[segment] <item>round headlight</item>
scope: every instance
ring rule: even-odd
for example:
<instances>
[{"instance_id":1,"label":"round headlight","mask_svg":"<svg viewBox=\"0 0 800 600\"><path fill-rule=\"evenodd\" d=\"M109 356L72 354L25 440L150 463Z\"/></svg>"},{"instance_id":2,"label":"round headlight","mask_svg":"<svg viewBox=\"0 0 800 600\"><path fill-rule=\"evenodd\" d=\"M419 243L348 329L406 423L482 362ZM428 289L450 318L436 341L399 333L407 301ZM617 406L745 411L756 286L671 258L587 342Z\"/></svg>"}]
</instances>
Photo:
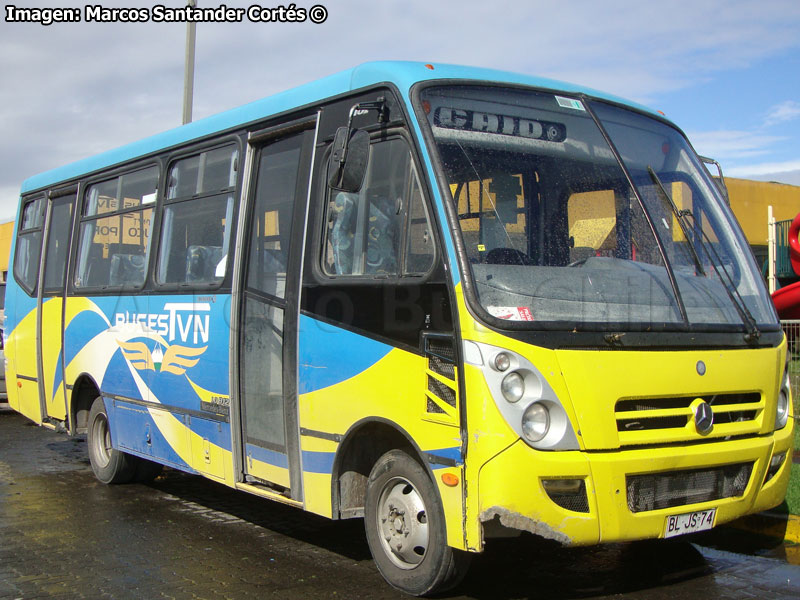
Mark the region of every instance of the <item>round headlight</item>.
<instances>
[{"instance_id":1,"label":"round headlight","mask_svg":"<svg viewBox=\"0 0 800 600\"><path fill-rule=\"evenodd\" d=\"M548 408L543 404L539 402L535 402L528 407L525 411L522 418L522 430L523 434L527 440L533 443L541 441L548 433L550 426L550 416Z\"/></svg>"},{"instance_id":2,"label":"round headlight","mask_svg":"<svg viewBox=\"0 0 800 600\"><path fill-rule=\"evenodd\" d=\"M778 397L775 424L775 429L781 429L786 426L788 421L790 398L790 390L787 378L782 386Z\"/></svg>"},{"instance_id":3,"label":"round headlight","mask_svg":"<svg viewBox=\"0 0 800 600\"><path fill-rule=\"evenodd\" d=\"M516 371L506 375L501 384L501 391L506 400L511 403L515 403L521 399L525 390L524 378Z\"/></svg>"},{"instance_id":4,"label":"round headlight","mask_svg":"<svg viewBox=\"0 0 800 600\"><path fill-rule=\"evenodd\" d=\"M494 366L497 371L504 372L509 368L511 364L511 360L509 355L505 352L501 352L496 354L493 361Z\"/></svg>"}]
</instances>

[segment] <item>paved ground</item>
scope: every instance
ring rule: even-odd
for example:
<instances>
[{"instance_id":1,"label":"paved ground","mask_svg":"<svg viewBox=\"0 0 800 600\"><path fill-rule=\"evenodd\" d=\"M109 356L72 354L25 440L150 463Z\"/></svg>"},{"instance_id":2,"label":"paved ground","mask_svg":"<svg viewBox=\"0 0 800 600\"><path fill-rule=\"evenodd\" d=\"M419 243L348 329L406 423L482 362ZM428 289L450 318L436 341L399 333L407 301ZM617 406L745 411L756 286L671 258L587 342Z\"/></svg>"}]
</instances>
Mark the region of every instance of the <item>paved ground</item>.
<instances>
[{"instance_id":1,"label":"paved ground","mask_svg":"<svg viewBox=\"0 0 800 600\"><path fill-rule=\"evenodd\" d=\"M0 410L0 598L176 598L180 599L251 598L405 598L384 584L370 558L360 521L333 522L232 490L201 478L170 471L151 485L104 486L95 480L88 465L85 442L35 426L13 412ZM705 546L684 542L623 544L584 549L565 549L529 538L497 543L475 560L466 581L448 597L480 599L505 598L594 598L659 599L800 598L800 567L786 563L785 551L747 533L728 531L701 540ZM734 547L767 556L750 556L730 551Z\"/></svg>"}]
</instances>

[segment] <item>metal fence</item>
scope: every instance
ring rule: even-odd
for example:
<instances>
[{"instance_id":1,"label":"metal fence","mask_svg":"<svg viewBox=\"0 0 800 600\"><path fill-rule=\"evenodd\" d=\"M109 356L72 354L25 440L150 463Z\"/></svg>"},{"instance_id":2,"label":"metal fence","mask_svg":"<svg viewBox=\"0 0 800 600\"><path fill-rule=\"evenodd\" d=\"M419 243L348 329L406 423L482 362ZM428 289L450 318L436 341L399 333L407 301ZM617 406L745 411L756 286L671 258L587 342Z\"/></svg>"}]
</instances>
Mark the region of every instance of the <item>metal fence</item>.
<instances>
[{"instance_id":1,"label":"metal fence","mask_svg":"<svg viewBox=\"0 0 800 600\"><path fill-rule=\"evenodd\" d=\"M780 278L783 277L795 277L796 275L792 267L790 258L788 240L788 233L792 220L787 220L775 221L775 229L776 251L775 258L775 276Z\"/></svg>"},{"instance_id":2,"label":"metal fence","mask_svg":"<svg viewBox=\"0 0 800 600\"><path fill-rule=\"evenodd\" d=\"M789 361L789 375L794 399L795 411L794 415L798 415L798 408L800 408L800 320L782 320L781 324L787 338L788 350L790 354Z\"/></svg>"}]
</instances>

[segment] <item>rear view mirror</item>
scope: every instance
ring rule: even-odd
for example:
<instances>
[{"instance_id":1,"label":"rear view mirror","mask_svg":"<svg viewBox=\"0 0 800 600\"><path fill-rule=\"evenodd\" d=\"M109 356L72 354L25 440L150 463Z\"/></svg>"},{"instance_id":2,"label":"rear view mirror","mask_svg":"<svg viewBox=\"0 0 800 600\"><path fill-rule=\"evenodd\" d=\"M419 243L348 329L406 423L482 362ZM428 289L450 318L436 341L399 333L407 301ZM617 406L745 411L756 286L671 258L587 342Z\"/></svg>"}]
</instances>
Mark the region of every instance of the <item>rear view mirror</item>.
<instances>
[{"instance_id":1,"label":"rear view mirror","mask_svg":"<svg viewBox=\"0 0 800 600\"><path fill-rule=\"evenodd\" d=\"M369 152L369 134L362 130L339 127L335 135L330 162L328 184L333 189L346 192L354 193L359 191L364 180Z\"/></svg>"}]
</instances>

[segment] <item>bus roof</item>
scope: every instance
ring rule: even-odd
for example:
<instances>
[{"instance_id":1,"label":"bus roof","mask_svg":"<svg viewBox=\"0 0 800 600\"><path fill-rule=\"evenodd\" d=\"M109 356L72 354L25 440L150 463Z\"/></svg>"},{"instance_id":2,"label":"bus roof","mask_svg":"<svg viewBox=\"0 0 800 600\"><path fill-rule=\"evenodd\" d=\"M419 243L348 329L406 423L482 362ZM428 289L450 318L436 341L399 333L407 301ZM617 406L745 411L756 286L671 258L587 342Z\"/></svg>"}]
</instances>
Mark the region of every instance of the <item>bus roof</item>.
<instances>
[{"instance_id":1,"label":"bus roof","mask_svg":"<svg viewBox=\"0 0 800 600\"><path fill-rule=\"evenodd\" d=\"M366 62L355 67L300 86L146 138L30 177L23 182L21 190L23 194L40 189L175 146L319 101L331 96L386 82L395 84L406 95L413 84L428 80L475 80L523 85L557 91L581 93L627 105L656 115L651 109L620 98L581 86L550 79L491 69L440 64L430 65L415 62L393 61Z\"/></svg>"}]
</instances>

